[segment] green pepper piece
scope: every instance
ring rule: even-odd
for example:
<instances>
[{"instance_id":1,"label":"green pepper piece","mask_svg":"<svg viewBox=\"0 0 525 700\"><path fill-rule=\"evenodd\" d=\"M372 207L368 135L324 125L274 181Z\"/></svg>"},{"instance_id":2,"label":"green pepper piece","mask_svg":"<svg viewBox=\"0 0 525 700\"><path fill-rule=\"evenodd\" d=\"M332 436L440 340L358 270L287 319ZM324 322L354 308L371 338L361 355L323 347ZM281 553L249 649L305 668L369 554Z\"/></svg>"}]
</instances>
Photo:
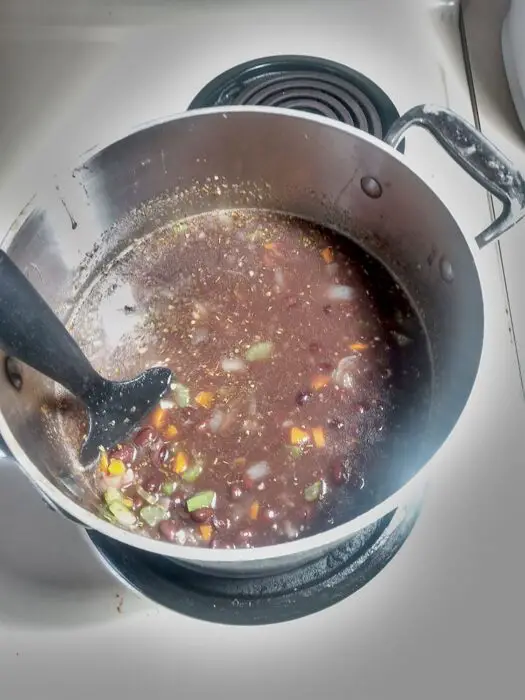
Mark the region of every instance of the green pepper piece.
<instances>
[{"instance_id":1,"label":"green pepper piece","mask_svg":"<svg viewBox=\"0 0 525 700\"><path fill-rule=\"evenodd\" d=\"M176 482L167 482L162 485L162 492L167 496L171 496L174 492L175 491L177 486Z\"/></svg>"},{"instance_id":2,"label":"green pepper piece","mask_svg":"<svg viewBox=\"0 0 525 700\"><path fill-rule=\"evenodd\" d=\"M104 494L104 500L108 505L116 501L121 501L123 497L121 493L117 488L113 487L108 487Z\"/></svg>"},{"instance_id":3,"label":"green pepper piece","mask_svg":"<svg viewBox=\"0 0 525 700\"><path fill-rule=\"evenodd\" d=\"M213 491L202 491L187 499L186 504L187 509L190 513L194 511L198 510L202 508L213 508L215 503L216 497L216 493Z\"/></svg>"},{"instance_id":4,"label":"green pepper piece","mask_svg":"<svg viewBox=\"0 0 525 700\"><path fill-rule=\"evenodd\" d=\"M319 480L308 486L304 490L304 497L307 502L313 502L319 499L322 491L322 482Z\"/></svg>"},{"instance_id":5,"label":"green pepper piece","mask_svg":"<svg viewBox=\"0 0 525 700\"><path fill-rule=\"evenodd\" d=\"M203 466L200 464L195 464L184 472L182 475L182 479L186 482L191 483L197 480L203 470Z\"/></svg>"}]
</instances>

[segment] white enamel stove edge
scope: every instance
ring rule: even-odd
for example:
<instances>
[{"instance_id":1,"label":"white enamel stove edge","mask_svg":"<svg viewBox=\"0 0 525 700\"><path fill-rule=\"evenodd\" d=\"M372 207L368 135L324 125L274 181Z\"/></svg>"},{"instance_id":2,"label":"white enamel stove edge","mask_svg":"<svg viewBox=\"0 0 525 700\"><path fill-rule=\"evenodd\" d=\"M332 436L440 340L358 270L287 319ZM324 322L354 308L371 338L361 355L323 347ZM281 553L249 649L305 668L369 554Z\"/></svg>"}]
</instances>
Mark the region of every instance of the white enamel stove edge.
<instances>
[{"instance_id":1,"label":"white enamel stove edge","mask_svg":"<svg viewBox=\"0 0 525 700\"><path fill-rule=\"evenodd\" d=\"M91 553L80 532L47 509L7 460L0 470L0 676L8 698L17 694L40 698L129 697L148 692L155 698L168 692L204 696L218 689L236 697L310 697L330 690L330 697L344 698L351 688L356 697L419 697L423 682L433 679L424 697L442 696L448 687L443 668L456 669L455 695L467 683L485 693L505 667L497 665L498 635L509 637L520 625L508 614L504 633L500 617L479 596L518 601L517 562L509 560L501 577L494 568L501 545L518 547L519 506L516 456L523 443L524 410L518 385L515 359L506 329L504 299L496 250L476 254L486 297L487 335L480 380L460 424L443 449L442 464L415 530L384 572L345 602L310 618L269 628L221 628L166 612L121 589ZM473 120L460 57L454 2L367 0L263 3L211 2L127 6L116 0L107 7L55 0L49 4L49 24L44 11L31 23L18 5L0 31L0 45L8 78L9 99L0 114L0 227L5 231L26 200L37 174L96 144L113 140L140 122L184 109L199 89L219 72L251 58L278 53L316 55L344 63L377 81L401 112L422 101L444 104ZM425 134L414 129L407 137L407 160L444 200L471 242L489 219L486 195ZM479 653L473 654L482 621L493 630ZM491 658L491 675L481 672ZM273 671L261 682L261 668Z\"/></svg>"}]
</instances>

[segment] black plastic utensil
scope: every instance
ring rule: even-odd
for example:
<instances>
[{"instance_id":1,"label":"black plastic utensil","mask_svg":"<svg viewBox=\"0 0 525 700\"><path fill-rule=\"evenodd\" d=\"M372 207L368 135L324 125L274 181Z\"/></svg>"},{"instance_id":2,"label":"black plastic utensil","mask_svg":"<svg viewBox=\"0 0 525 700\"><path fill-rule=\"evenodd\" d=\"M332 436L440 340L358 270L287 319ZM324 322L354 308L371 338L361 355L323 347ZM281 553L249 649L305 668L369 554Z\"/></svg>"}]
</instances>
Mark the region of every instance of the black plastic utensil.
<instances>
[{"instance_id":1,"label":"black plastic utensil","mask_svg":"<svg viewBox=\"0 0 525 700\"><path fill-rule=\"evenodd\" d=\"M11 260L4 251L0 251L0 348L8 355L16 358L57 382L82 401L88 409L89 419L89 429L80 451L80 462L85 465L96 458L100 445L109 448L117 444L130 434L133 429L156 405L169 388L172 374L168 368L160 367L150 369L131 380L120 382L107 380L96 372L67 330L38 292Z\"/></svg>"}]
</instances>

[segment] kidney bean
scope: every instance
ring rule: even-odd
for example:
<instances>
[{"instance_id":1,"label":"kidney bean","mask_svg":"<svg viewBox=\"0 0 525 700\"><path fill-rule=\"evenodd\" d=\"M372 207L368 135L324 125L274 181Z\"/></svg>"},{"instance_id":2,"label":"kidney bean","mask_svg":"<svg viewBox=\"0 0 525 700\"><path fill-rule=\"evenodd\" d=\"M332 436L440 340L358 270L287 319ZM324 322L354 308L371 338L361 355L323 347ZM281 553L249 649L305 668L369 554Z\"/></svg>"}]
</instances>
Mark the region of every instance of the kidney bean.
<instances>
[{"instance_id":1,"label":"kidney bean","mask_svg":"<svg viewBox=\"0 0 525 700\"><path fill-rule=\"evenodd\" d=\"M220 517L213 515L212 522L216 530L225 531L229 530L232 524L230 518L226 517Z\"/></svg>"},{"instance_id":2,"label":"kidney bean","mask_svg":"<svg viewBox=\"0 0 525 700\"><path fill-rule=\"evenodd\" d=\"M309 345L309 349L310 353L314 354L318 354L321 350L321 347L319 343L315 342L311 342Z\"/></svg>"},{"instance_id":3,"label":"kidney bean","mask_svg":"<svg viewBox=\"0 0 525 700\"><path fill-rule=\"evenodd\" d=\"M331 479L335 486L340 486L345 483L348 479L348 470L345 464L342 460L337 460L331 465L330 470Z\"/></svg>"},{"instance_id":4,"label":"kidney bean","mask_svg":"<svg viewBox=\"0 0 525 700\"><path fill-rule=\"evenodd\" d=\"M329 304L327 304L323 306L323 312L328 315L331 314L332 310L332 306Z\"/></svg>"},{"instance_id":5,"label":"kidney bean","mask_svg":"<svg viewBox=\"0 0 525 700\"><path fill-rule=\"evenodd\" d=\"M179 493L175 493L171 498L171 507L174 508L179 508L185 506L185 496Z\"/></svg>"},{"instance_id":6,"label":"kidney bean","mask_svg":"<svg viewBox=\"0 0 525 700\"><path fill-rule=\"evenodd\" d=\"M288 309L293 308L295 308L299 303L299 299L296 295L292 294L290 294L286 297L285 302L285 304Z\"/></svg>"},{"instance_id":7,"label":"kidney bean","mask_svg":"<svg viewBox=\"0 0 525 700\"><path fill-rule=\"evenodd\" d=\"M271 523L278 519L279 515L278 511L274 508L268 507L264 507L261 512L261 519L266 522Z\"/></svg>"},{"instance_id":8,"label":"kidney bean","mask_svg":"<svg viewBox=\"0 0 525 700\"><path fill-rule=\"evenodd\" d=\"M209 522L212 518L214 513L213 509L209 508L201 508L191 512L190 516L195 522L200 523L205 523Z\"/></svg>"},{"instance_id":9,"label":"kidney bean","mask_svg":"<svg viewBox=\"0 0 525 700\"><path fill-rule=\"evenodd\" d=\"M133 439L134 444L141 448L149 446L155 442L158 438L158 434L156 430L151 426L147 426L138 431L135 435Z\"/></svg>"},{"instance_id":10,"label":"kidney bean","mask_svg":"<svg viewBox=\"0 0 525 700\"><path fill-rule=\"evenodd\" d=\"M230 488L230 497L235 500L238 500L243 494L243 489L237 484L233 484Z\"/></svg>"},{"instance_id":11,"label":"kidney bean","mask_svg":"<svg viewBox=\"0 0 525 700\"><path fill-rule=\"evenodd\" d=\"M344 427L344 422L340 419L336 417L334 417L327 420L327 426L332 429L337 430L342 430Z\"/></svg>"},{"instance_id":12,"label":"kidney bean","mask_svg":"<svg viewBox=\"0 0 525 700\"><path fill-rule=\"evenodd\" d=\"M236 540L240 545L245 545L250 543L254 535L253 531L247 528L243 529L237 533Z\"/></svg>"},{"instance_id":13,"label":"kidney bean","mask_svg":"<svg viewBox=\"0 0 525 700\"><path fill-rule=\"evenodd\" d=\"M149 493L154 493L159 492L164 482L164 478L162 474L157 473L153 473L145 479L142 484L142 488Z\"/></svg>"},{"instance_id":14,"label":"kidney bean","mask_svg":"<svg viewBox=\"0 0 525 700\"><path fill-rule=\"evenodd\" d=\"M311 503L307 503L302 505L299 511L298 515L300 520L307 521L311 520L314 515L316 511L315 504Z\"/></svg>"},{"instance_id":15,"label":"kidney bean","mask_svg":"<svg viewBox=\"0 0 525 700\"><path fill-rule=\"evenodd\" d=\"M120 460L127 466L131 466L135 459L137 454L137 448L132 444L127 444L115 449L110 452L109 457Z\"/></svg>"},{"instance_id":16,"label":"kidney bean","mask_svg":"<svg viewBox=\"0 0 525 700\"><path fill-rule=\"evenodd\" d=\"M163 520L159 525L159 530L162 537L168 541L173 542L175 538L178 527L176 521L172 520Z\"/></svg>"},{"instance_id":17,"label":"kidney bean","mask_svg":"<svg viewBox=\"0 0 525 700\"><path fill-rule=\"evenodd\" d=\"M333 371L334 367L331 363L326 361L318 362L317 369L320 373L327 374Z\"/></svg>"},{"instance_id":18,"label":"kidney bean","mask_svg":"<svg viewBox=\"0 0 525 700\"><path fill-rule=\"evenodd\" d=\"M249 491L253 489L254 485L255 485L253 480L248 476L244 475L242 480L243 486L245 491Z\"/></svg>"},{"instance_id":19,"label":"kidney bean","mask_svg":"<svg viewBox=\"0 0 525 700\"><path fill-rule=\"evenodd\" d=\"M169 450L166 445L161 444L163 443L158 443L152 450L151 457L151 461L153 465L159 468L164 464L165 464L169 456Z\"/></svg>"},{"instance_id":20,"label":"kidney bean","mask_svg":"<svg viewBox=\"0 0 525 700\"><path fill-rule=\"evenodd\" d=\"M356 470L354 470L351 474L349 478L349 484L354 488L360 490L364 488L366 482L363 474Z\"/></svg>"},{"instance_id":21,"label":"kidney bean","mask_svg":"<svg viewBox=\"0 0 525 700\"><path fill-rule=\"evenodd\" d=\"M311 391L305 390L307 391L301 391L296 395L295 402L298 406L302 406L309 402L313 397L313 393Z\"/></svg>"}]
</instances>

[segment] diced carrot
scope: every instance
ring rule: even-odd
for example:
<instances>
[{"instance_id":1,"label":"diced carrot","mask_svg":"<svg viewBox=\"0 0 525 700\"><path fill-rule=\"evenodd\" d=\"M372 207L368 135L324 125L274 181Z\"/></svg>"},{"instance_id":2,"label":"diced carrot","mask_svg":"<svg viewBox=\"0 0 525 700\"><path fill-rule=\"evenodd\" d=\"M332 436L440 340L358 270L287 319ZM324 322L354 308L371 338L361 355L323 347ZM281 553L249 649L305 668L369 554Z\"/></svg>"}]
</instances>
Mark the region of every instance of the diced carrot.
<instances>
[{"instance_id":1,"label":"diced carrot","mask_svg":"<svg viewBox=\"0 0 525 700\"><path fill-rule=\"evenodd\" d=\"M188 467L188 458L184 452L178 452L175 457L174 462L172 469L175 473L180 474L184 473Z\"/></svg>"},{"instance_id":2,"label":"diced carrot","mask_svg":"<svg viewBox=\"0 0 525 700\"><path fill-rule=\"evenodd\" d=\"M169 424L164 431L164 437L168 440L172 440L177 436L178 432L178 430L176 426L172 424Z\"/></svg>"},{"instance_id":3,"label":"diced carrot","mask_svg":"<svg viewBox=\"0 0 525 700\"><path fill-rule=\"evenodd\" d=\"M125 474L126 470L126 467L123 461L119 459L112 458L109 462L108 468L107 470L111 476L119 476Z\"/></svg>"},{"instance_id":4,"label":"diced carrot","mask_svg":"<svg viewBox=\"0 0 525 700\"><path fill-rule=\"evenodd\" d=\"M264 243L264 248L268 250L274 250L275 246L276 245L272 242L266 242L268 243Z\"/></svg>"},{"instance_id":5,"label":"diced carrot","mask_svg":"<svg viewBox=\"0 0 525 700\"><path fill-rule=\"evenodd\" d=\"M321 255L326 263L329 264L333 262L334 258L334 257L332 249L333 248L327 247L321 251Z\"/></svg>"},{"instance_id":6,"label":"diced carrot","mask_svg":"<svg viewBox=\"0 0 525 700\"><path fill-rule=\"evenodd\" d=\"M300 428L296 427L292 427L290 433L290 441L292 445L301 445L309 441L309 436L308 432Z\"/></svg>"},{"instance_id":7,"label":"diced carrot","mask_svg":"<svg viewBox=\"0 0 525 700\"><path fill-rule=\"evenodd\" d=\"M203 391L198 393L195 398L195 402L199 405L207 409L211 408L213 404L214 400L214 396L212 392Z\"/></svg>"},{"instance_id":8,"label":"diced carrot","mask_svg":"<svg viewBox=\"0 0 525 700\"><path fill-rule=\"evenodd\" d=\"M104 448L100 448L99 465L99 470L105 473L107 473L108 468L109 464L109 459L106 451Z\"/></svg>"},{"instance_id":9,"label":"diced carrot","mask_svg":"<svg viewBox=\"0 0 525 700\"><path fill-rule=\"evenodd\" d=\"M257 520L260 508L259 502L255 501L251 504L249 514L251 519L253 520Z\"/></svg>"},{"instance_id":10,"label":"diced carrot","mask_svg":"<svg viewBox=\"0 0 525 700\"><path fill-rule=\"evenodd\" d=\"M202 538L206 541L210 541L211 538L213 533L213 527L207 524L203 524L199 526L199 530Z\"/></svg>"},{"instance_id":11,"label":"diced carrot","mask_svg":"<svg viewBox=\"0 0 525 700\"><path fill-rule=\"evenodd\" d=\"M318 375L313 378L311 385L313 389L317 390L321 390L329 384L331 380L329 376L325 375Z\"/></svg>"},{"instance_id":12,"label":"diced carrot","mask_svg":"<svg viewBox=\"0 0 525 700\"><path fill-rule=\"evenodd\" d=\"M313 440L316 447L321 448L325 447L326 444L324 431L322 427L314 427L312 431Z\"/></svg>"},{"instance_id":13,"label":"diced carrot","mask_svg":"<svg viewBox=\"0 0 525 700\"><path fill-rule=\"evenodd\" d=\"M358 342L355 343L353 343L348 347L353 351L362 351L367 349L369 344Z\"/></svg>"},{"instance_id":14,"label":"diced carrot","mask_svg":"<svg viewBox=\"0 0 525 700\"><path fill-rule=\"evenodd\" d=\"M161 430L164 426L166 422L168 417L166 412L159 405L152 413L149 421L151 425L157 429L157 430Z\"/></svg>"}]
</instances>

